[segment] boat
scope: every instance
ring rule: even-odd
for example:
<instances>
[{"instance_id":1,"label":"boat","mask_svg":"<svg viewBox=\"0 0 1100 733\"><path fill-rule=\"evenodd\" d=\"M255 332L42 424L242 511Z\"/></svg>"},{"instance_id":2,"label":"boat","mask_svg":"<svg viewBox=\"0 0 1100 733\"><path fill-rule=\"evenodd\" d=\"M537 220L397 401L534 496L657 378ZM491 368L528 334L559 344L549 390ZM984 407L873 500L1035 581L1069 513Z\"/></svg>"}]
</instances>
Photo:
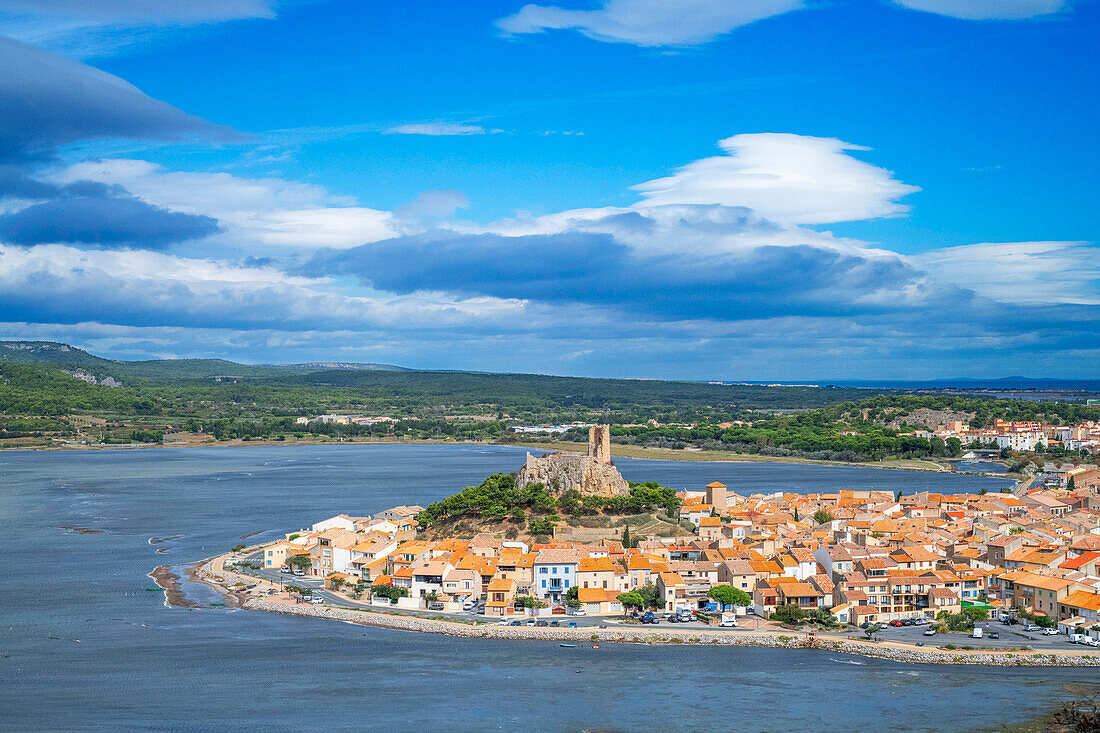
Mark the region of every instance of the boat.
<instances>
[{"instance_id":1,"label":"boat","mask_svg":"<svg viewBox=\"0 0 1100 733\"><path fill-rule=\"evenodd\" d=\"M575 648L576 646L575 644L565 643L559 643L559 647L568 648Z\"/></svg>"},{"instance_id":2,"label":"boat","mask_svg":"<svg viewBox=\"0 0 1100 733\"><path fill-rule=\"evenodd\" d=\"M223 602L211 602L210 605L213 606L224 606L227 605Z\"/></svg>"},{"instance_id":3,"label":"boat","mask_svg":"<svg viewBox=\"0 0 1100 733\"><path fill-rule=\"evenodd\" d=\"M163 590L162 588L158 587L154 587L150 588L146 588L145 590L151 592L159 592Z\"/></svg>"}]
</instances>

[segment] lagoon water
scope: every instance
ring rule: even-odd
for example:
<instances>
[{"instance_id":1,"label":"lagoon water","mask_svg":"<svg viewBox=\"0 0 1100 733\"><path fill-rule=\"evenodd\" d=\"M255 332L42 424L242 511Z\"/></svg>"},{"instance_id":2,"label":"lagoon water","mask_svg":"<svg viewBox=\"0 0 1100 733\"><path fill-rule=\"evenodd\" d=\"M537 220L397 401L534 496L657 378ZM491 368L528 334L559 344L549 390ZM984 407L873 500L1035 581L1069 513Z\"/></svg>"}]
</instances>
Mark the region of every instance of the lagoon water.
<instances>
[{"instance_id":1,"label":"lagoon water","mask_svg":"<svg viewBox=\"0 0 1100 733\"><path fill-rule=\"evenodd\" d=\"M1100 673L1084 670L916 666L802 650L619 646L566 649L538 641L473 640L372 629L320 620L232 610L168 608L145 574L159 564L180 564L224 550L252 531L262 540L339 512L370 513L401 503L427 503L496 471L515 470L525 451L506 447L377 445L0 453L0 536L7 551L0 578L0 730L407 730L432 726L452 730L711 730L778 731L813 729L983 731L1034 718L1067 698L1100 694ZM627 478L695 488L717 478L738 491L817 491L847 488L960 491L1008 485L998 478L808 465L679 463L617 460ZM203 601L213 600L203 587L187 586L188 594Z\"/></svg>"}]
</instances>

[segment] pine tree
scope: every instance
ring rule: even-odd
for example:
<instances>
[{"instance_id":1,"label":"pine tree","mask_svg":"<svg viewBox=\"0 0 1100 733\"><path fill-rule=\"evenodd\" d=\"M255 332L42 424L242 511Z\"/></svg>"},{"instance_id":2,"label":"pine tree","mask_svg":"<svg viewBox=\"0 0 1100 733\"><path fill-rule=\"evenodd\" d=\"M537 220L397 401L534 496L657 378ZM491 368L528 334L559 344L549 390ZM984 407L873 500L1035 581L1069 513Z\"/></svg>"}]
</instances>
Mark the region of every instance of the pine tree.
<instances>
[{"instance_id":1,"label":"pine tree","mask_svg":"<svg viewBox=\"0 0 1100 733\"><path fill-rule=\"evenodd\" d=\"M622 542L624 549L631 547L630 540L629 530L629 526L625 526L622 536Z\"/></svg>"}]
</instances>

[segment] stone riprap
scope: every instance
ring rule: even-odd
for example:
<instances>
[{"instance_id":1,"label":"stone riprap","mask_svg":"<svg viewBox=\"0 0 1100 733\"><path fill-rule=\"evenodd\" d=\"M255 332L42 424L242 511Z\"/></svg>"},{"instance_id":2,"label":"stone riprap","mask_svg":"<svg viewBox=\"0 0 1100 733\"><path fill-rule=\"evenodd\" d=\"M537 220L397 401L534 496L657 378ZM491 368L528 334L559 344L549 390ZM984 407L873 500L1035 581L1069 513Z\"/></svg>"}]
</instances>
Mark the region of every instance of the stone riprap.
<instances>
[{"instance_id":1,"label":"stone riprap","mask_svg":"<svg viewBox=\"0 0 1100 733\"><path fill-rule=\"evenodd\" d=\"M1037 666L1100 667L1100 654L1056 654L1017 652L971 652L965 651L910 649L859 641L824 638L811 639L808 635L747 632L721 633L702 631L695 633L671 633L625 627L596 629L591 627L573 629L552 627L502 626L491 624L476 625L433 620L429 618L301 604L295 605L250 599L243 606L249 609L329 619L396 630L436 633L473 638L521 639L566 642L715 645L809 649L865 656L907 663L932 664L971 664L993 666Z\"/></svg>"}]
</instances>

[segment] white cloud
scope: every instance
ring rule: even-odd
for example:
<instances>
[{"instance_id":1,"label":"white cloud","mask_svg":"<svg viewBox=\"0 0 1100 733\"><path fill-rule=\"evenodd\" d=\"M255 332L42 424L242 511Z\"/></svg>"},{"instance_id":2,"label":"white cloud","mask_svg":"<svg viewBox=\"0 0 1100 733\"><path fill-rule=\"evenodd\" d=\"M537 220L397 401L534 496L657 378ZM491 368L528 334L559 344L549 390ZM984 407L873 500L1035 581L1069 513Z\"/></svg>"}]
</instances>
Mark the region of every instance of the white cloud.
<instances>
[{"instance_id":1,"label":"white cloud","mask_svg":"<svg viewBox=\"0 0 1100 733\"><path fill-rule=\"evenodd\" d=\"M0 34L81 58L109 54L156 38L167 29L184 28L245 19L269 19L275 17L275 0L0 0Z\"/></svg>"},{"instance_id":2,"label":"white cloud","mask_svg":"<svg viewBox=\"0 0 1100 733\"><path fill-rule=\"evenodd\" d=\"M645 197L644 205L689 204L716 204L751 208L760 215L778 222L797 224L820 224L895 216L908 212L908 207L897 203L897 199L921 189L896 180L891 172L853 158L845 152L868 149L835 139L779 133L737 135L720 141L719 146L728 154L698 160L680 168L670 176L633 186Z\"/></svg>"},{"instance_id":3,"label":"white cloud","mask_svg":"<svg viewBox=\"0 0 1100 733\"><path fill-rule=\"evenodd\" d=\"M144 201L176 211L199 213L216 218L226 231L215 238L240 246L261 245L301 248L343 248L391 237L399 232L392 213L355 205L354 199L330 195L323 187L273 178L247 179L224 173L172 172L154 164L138 160L113 159L75 164L55 176L58 182L89 180L121 185Z\"/></svg>"},{"instance_id":4,"label":"white cloud","mask_svg":"<svg viewBox=\"0 0 1100 733\"><path fill-rule=\"evenodd\" d=\"M414 123L395 126L386 130L384 134L424 135L429 136L460 136L479 135L501 133L499 129L487 129L478 125L438 122Z\"/></svg>"},{"instance_id":5,"label":"white cloud","mask_svg":"<svg viewBox=\"0 0 1100 733\"><path fill-rule=\"evenodd\" d=\"M282 327L303 329L376 328L426 329L484 327L487 323L503 330L531 315L521 300L486 297L459 298L435 291L400 297L382 293L367 295L346 295L325 279L294 277L271 267L244 267L207 259L181 257L146 251L86 251L60 245L43 245L26 248L0 246L0 309L10 321L33 316L43 321L94 320L128 326L141 325L208 327Z\"/></svg>"},{"instance_id":6,"label":"white cloud","mask_svg":"<svg viewBox=\"0 0 1100 733\"><path fill-rule=\"evenodd\" d=\"M405 219L447 217L454 215L458 209L469 209L469 200L463 192L451 190L436 190L421 192L415 200L397 208L394 212L395 216Z\"/></svg>"},{"instance_id":7,"label":"white cloud","mask_svg":"<svg viewBox=\"0 0 1100 733\"><path fill-rule=\"evenodd\" d=\"M929 12L967 20L1011 20L1031 18L1056 13L1067 9L1069 5L1068 0L893 0L899 5L910 9Z\"/></svg>"},{"instance_id":8,"label":"white cloud","mask_svg":"<svg viewBox=\"0 0 1100 733\"><path fill-rule=\"evenodd\" d=\"M930 251L909 258L914 264L929 271L939 280L958 284L992 300L1030 305L1069 304L1100 305L1100 247L1090 242L1046 241L1040 242L987 243L966 245Z\"/></svg>"},{"instance_id":9,"label":"white cloud","mask_svg":"<svg viewBox=\"0 0 1100 733\"><path fill-rule=\"evenodd\" d=\"M575 29L590 38L601 41L630 43L642 46L693 45L708 42L747 24L804 7L804 0L606 0L601 7L593 10L575 10L552 6L527 5L514 15L498 20L497 25L504 32L510 34L540 33L552 29Z\"/></svg>"}]
</instances>

